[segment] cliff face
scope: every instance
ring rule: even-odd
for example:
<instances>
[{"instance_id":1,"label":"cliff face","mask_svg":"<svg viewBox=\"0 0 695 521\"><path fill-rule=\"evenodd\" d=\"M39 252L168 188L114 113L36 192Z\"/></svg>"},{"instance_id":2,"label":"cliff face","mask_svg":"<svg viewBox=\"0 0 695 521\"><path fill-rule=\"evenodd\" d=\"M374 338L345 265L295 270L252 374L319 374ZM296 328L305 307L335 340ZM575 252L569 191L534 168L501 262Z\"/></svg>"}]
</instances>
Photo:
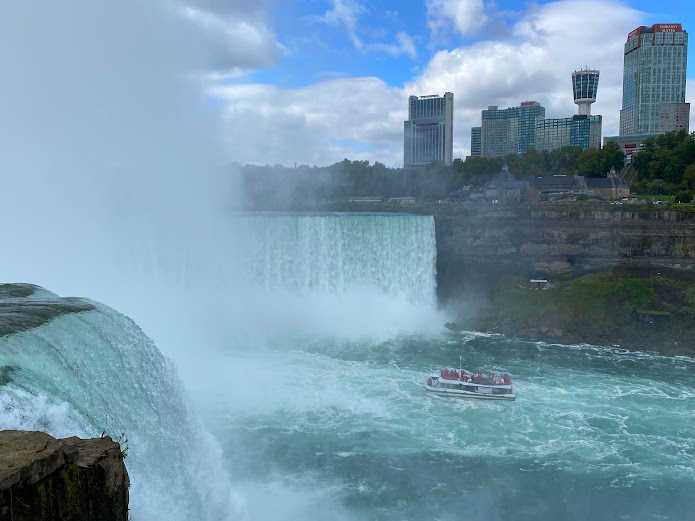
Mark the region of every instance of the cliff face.
<instances>
[{"instance_id":1,"label":"cliff face","mask_svg":"<svg viewBox=\"0 0 695 521\"><path fill-rule=\"evenodd\" d=\"M129 480L119 445L108 437L83 440L75 437L63 439L56 439L44 433L21 431L0 431L0 520L30 521L125 521L128 517L128 496Z\"/></svg>"},{"instance_id":2,"label":"cliff face","mask_svg":"<svg viewBox=\"0 0 695 521\"><path fill-rule=\"evenodd\" d=\"M532 277L576 276L588 272L609 270L618 267L645 270L675 270L683 272L695 272L695 213L672 210L632 210L627 207L614 207L575 203L548 203L539 205L491 206L486 205L433 208L436 221L438 256L437 266L440 297L444 300L481 287L488 287L506 273Z\"/></svg>"}]
</instances>

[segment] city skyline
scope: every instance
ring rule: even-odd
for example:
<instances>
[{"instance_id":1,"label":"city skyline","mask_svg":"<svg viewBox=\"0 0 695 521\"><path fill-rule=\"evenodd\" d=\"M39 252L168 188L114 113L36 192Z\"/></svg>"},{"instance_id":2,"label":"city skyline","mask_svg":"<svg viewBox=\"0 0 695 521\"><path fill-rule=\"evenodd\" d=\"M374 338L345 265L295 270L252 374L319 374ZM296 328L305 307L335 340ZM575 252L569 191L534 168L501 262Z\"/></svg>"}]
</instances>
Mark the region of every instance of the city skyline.
<instances>
[{"instance_id":1,"label":"city skyline","mask_svg":"<svg viewBox=\"0 0 695 521\"><path fill-rule=\"evenodd\" d=\"M568 93L569 73L588 65L601 70L601 92L592 112L603 115L603 135L617 134L622 97L623 47L626 35L636 27L658 23L682 23L686 30L695 26L695 14L685 1L656 6L644 1L560 1L529 4L507 1L496 4L471 1L426 1L404 5L390 0L374 5L362 0L328 0L285 6L284 25L274 25L273 6L252 15L258 34L279 45L263 65L249 63L215 77L205 88L212 107L224 116L224 135L231 159L239 162L326 165L344 158L378 160L390 166L402 165L402 125L407 116L407 95L455 92L454 157L463 157L470 152L470 127L477 126L481 108L491 105L510 107L524 100L537 100L547 109L546 117L564 117L577 111ZM687 101L695 96L693 65L688 70ZM263 109L250 120L251 131L243 130L236 122L249 119L254 107ZM310 50L312 59L299 62L298 56ZM335 100L350 100L343 105Z\"/></svg>"}]
</instances>

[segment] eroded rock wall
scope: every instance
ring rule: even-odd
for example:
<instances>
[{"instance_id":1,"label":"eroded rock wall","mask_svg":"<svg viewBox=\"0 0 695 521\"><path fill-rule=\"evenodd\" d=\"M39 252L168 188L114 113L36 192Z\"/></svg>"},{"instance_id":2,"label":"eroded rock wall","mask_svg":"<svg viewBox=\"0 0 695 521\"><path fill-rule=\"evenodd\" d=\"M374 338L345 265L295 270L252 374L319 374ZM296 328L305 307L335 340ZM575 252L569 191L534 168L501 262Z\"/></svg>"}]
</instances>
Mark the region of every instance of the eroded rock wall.
<instances>
[{"instance_id":1,"label":"eroded rock wall","mask_svg":"<svg viewBox=\"0 0 695 521\"><path fill-rule=\"evenodd\" d=\"M62 439L56 439L42 432L17 431L0 431L0 521L126 521L128 517L128 497L129 479L119 444L109 438L81 439L74 437Z\"/></svg>"},{"instance_id":2,"label":"eroded rock wall","mask_svg":"<svg viewBox=\"0 0 695 521\"><path fill-rule=\"evenodd\" d=\"M605 205L585 205L580 203L548 204L534 205L460 205L456 207L432 208L436 221L438 258L437 263L439 293L442 300L474 290L476 286L485 287L505 273L550 278L565 275L576 275L618 267L695 272L695 213L673 210L616 208Z\"/></svg>"}]
</instances>

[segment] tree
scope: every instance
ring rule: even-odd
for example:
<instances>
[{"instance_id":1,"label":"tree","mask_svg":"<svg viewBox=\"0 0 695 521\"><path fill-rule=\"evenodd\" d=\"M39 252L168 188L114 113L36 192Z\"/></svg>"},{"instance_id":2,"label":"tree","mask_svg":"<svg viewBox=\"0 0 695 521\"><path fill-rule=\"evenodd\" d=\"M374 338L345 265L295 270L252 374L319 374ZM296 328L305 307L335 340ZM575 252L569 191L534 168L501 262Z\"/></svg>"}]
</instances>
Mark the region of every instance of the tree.
<instances>
[{"instance_id":1,"label":"tree","mask_svg":"<svg viewBox=\"0 0 695 521\"><path fill-rule=\"evenodd\" d=\"M583 151L583 152L579 159L578 165L580 174L589 177L603 177L606 175L602 175L602 158L600 149L590 148Z\"/></svg>"},{"instance_id":2,"label":"tree","mask_svg":"<svg viewBox=\"0 0 695 521\"><path fill-rule=\"evenodd\" d=\"M691 202L692 198L692 194L691 193L686 191L682 191L677 193L674 198L674 201L678 203L687 203Z\"/></svg>"},{"instance_id":3,"label":"tree","mask_svg":"<svg viewBox=\"0 0 695 521\"><path fill-rule=\"evenodd\" d=\"M612 141L605 144L601 151L601 174L606 175L613 169L618 173L624 166L625 155L621 150L618 144Z\"/></svg>"},{"instance_id":4,"label":"tree","mask_svg":"<svg viewBox=\"0 0 695 521\"><path fill-rule=\"evenodd\" d=\"M684 189L689 190L695 190L695 162L692 162L685 170L683 176L681 185Z\"/></svg>"}]
</instances>

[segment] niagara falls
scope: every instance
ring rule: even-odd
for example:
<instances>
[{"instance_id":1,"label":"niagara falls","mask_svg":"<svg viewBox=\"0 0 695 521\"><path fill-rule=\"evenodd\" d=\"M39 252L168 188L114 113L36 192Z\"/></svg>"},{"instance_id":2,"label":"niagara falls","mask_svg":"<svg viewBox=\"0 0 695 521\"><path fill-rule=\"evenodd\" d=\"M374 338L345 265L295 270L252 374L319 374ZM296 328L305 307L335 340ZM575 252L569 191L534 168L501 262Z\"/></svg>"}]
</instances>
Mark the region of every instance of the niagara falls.
<instances>
[{"instance_id":1,"label":"niagara falls","mask_svg":"<svg viewBox=\"0 0 695 521\"><path fill-rule=\"evenodd\" d=\"M695 80L687 69L688 29L695 20L686 2L675 1L659 9L638 0L548 0L540 3L439 0L416 2L187 0L22 2L6 6L0 24L2 138L0 142L0 521L118 521L687 520L695 513L695 118Z\"/></svg>"}]
</instances>

